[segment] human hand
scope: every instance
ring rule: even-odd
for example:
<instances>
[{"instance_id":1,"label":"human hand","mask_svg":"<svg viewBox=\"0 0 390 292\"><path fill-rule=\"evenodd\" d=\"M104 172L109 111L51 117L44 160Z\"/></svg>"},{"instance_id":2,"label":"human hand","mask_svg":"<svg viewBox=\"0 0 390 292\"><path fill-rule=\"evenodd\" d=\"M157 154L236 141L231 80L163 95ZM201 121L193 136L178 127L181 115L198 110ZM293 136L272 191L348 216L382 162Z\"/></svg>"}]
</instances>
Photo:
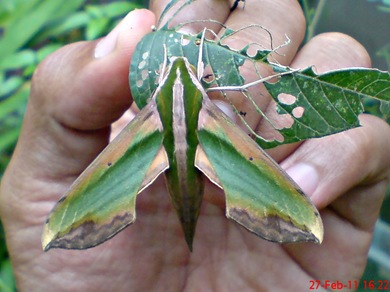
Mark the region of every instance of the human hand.
<instances>
[{"instance_id":1,"label":"human hand","mask_svg":"<svg viewBox=\"0 0 390 292\"><path fill-rule=\"evenodd\" d=\"M279 245L262 240L226 219L220 202L221 192L212 188L206 189L205 198L217 204L205 204L200 215L192 255L187 249L178 219L172 209L162 179L158 180L137 198L137 222L100 246L84 251L52 250L47 253L42 252L40 239L44 221L54 204L79 174L108 142L110 124L126 110L131 102L127 78L128 65L136 44L154 22L154 16L143 9L130 14L111 35L98 45L97 53L101 58L93 58L97 42L82 42L65 47L47 59L39 68L34 76L31 95L20 139L11 162L1 184L0 208L10 254L20 290L39 291L89 290L94 291L171 290L236 290L241 288L256 290L307 290L312 279L345 281L358 279L364 268L373 228L387 185L390 163L387 147L390 141L389 125L372 116L360 116L363 127L328 137L280 147L270 152L297 181L320 210L324 223L325 237L322 245L307 244ZM281 51L284 55L274 55L280 63L294 67L303 67L314 64L319 72L343 67L370 66L370 60L364 49L349 37L338 34L328 34L316 37L297 53L297 49L305 31L303 16L296 1L248 1L245 10L238 10L228 17L229 5L224 1L204 1L198 0L184 14L191 19L212 18L240 27L250 23L259 23L271 30L275 43L282 43L286 33L293 42ZM261 131L263 125L256 115L248 114L249 123ZM155 1L151 8L158 13L167 1ZM239 42L259 41L258 36L243 35ZM251 112L250 104L240 100L241 108ZM263 110L267 110L269 99L261 101Z\"/></svg>"}]
</instances>

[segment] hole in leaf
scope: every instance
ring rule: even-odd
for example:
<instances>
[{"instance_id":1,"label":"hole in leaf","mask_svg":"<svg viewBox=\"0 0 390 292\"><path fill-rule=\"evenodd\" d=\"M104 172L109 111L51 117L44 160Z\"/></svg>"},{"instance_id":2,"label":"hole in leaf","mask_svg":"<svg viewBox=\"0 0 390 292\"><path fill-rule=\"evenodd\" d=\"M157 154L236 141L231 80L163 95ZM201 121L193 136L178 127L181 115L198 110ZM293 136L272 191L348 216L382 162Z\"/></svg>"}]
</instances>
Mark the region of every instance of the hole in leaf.
<instances>
[{"instance_id":1,"label":"hole in leaf","mask_svg":"<svg viewBox=\"0 0 390 292\"><path fill-rule=\"evenodd\" d=\"M284 137L279 131L283 129L290 128L292 127L295 121L293 117L289 114L285 113L279 113L277 104L273 100L267 108L266 115L267 119L263 119L257 130L261 135L265 139L269 141L275 141L282 142L284 141Z\"/></svg>"},{"instance_id":2,"label":"hole in leaf","mask_svg":"<svg viewBox=\"0 0 390 292\"><path fill-rule=\"evenodd\" d=\"M181 45L184 46L188 45L190 43L190 39L184 36L181 38Z\"/></svg>"},{"instance_id":3,"label":"hole in leaf","mask_svg":"<svg viewBox=\"0 0 390 292\"><path fill-rule=\"evenodd\" d=\"M283 93L282 93L278 95L278 98L279 102L280 102L287 105L291 105L295 103L296 101L296 97L292 95Z\"/></svg>"},{"instance_id":4,"label":"hole in leaf","mask_svg":"<svg viewBox=\"0 0 390 292\"><path fill-rule=\"evenodd\" d=\"M278 118L275 120L273 122L276 128L277 129L279 130L285 128L291 128L294 123L294 120L291 115L287 114L279 114Z\"/></svg>"},{"instance_id":5,"label":"hole in leaf","mask_svg":"<svg viewBox=\"0 0 390 292\"><path fill-rule=\"evenodd\" d=\"M301 106L294 108L292 111L292 115L296 118L301 118L303 116L305 109L302 107Z\"/></svg>"}]
</instances>

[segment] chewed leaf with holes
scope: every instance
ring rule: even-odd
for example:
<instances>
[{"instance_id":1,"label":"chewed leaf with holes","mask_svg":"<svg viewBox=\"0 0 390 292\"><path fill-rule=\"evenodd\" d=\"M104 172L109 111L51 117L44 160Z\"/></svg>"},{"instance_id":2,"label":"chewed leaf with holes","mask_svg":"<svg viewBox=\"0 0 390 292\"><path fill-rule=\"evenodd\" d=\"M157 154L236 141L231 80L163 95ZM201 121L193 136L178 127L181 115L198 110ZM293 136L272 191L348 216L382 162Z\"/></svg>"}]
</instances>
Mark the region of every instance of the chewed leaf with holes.
<instances>
[{"instance_id":1,"label":"chewed leaf with holes","mask_svg":"<svg viewBox=\"0 0 390 292\"><path fill-rule=\"evenodd\" d=\"M361 102L362 98L372 98L381 100L386 102L390 101L390 77L389 72L384 72L373 69L367 69L359 68L334 71L321 75L316 75L310 67L306 69L292 74L282 76L278 82L274 83L265 83L266 88L273 97L277 104L277 111L282 115L287 114L291 116L293 120L291 127L278 130L283 136L284 140L265 143L260 138L256 141L263 147L275 146L281 144L296 142L305 139L329 135L359 126L358 115L364 111ZM282 67L280 67L278 71L282 71Z\"/></svg>"},{"instance_id":2,"label":"chewed leaf with holes","mask_svg":"<svg viewBox=\"0 0 390 292\"><path fill-rule=\"evenodd\" d=\"M253 102L253 110L258 112L264 119L275 134L267 137L257 135L253 130L248 128L259 145L265 148L270 148L278 145L295 142L310 138L326 136L359 126L358 115L363 113L362 98L375 98L382 102L382 111L386 112L390 99L390 77L388 72L384 72L374 69L357 68L335 71L320 75L315 74L311 68L296 70L267 61L271 51L267 50L258 50L253 56L248 53L251 44L245 46L240 50L234 50L225 44L225 40L239 32L223 26L223 32L217 41L205 40L203 48L203 62L207 76L201 81L206 91L214 87L234 87L236 91L241 88L245 96ZM157 82L166 53L168 61L171 56L185 56L193 66L197 67L201 34L189 35L164 27L159 30L146 35L138 45L132 60L129 78L133 97L139 108L143 108L147 103L149 98L157 86ZM270 67L278 77L276 82L264 84L276 103L275 112L269 119L254 102L256 93L244 92L245 80L241 74L240 69L246 61L252 62L254 70L258 70L260 63ZM245 117L239 115L239 119L245 124ZM257 71L260 81L264 77ZM234 108L238 114L239 109Z\"/></svg>"},{"instance_id":3,"label":"chewed leaf with holes","mask_svg":"<svg viewBox=\"0 0 390 292\"><path fill-rule=\"evenodd\" d=\"M167 30L161 29L145 36L137 46L131 62L129 80L133 98L139 108L143 108L147 103L151 95L157 86L160 71L164 62L164 44L167 51L167 58L181 56L186 57L189 62L195 67L197 67L200 41L202 33L195 35L182 34L171 29ZM238 51L233 50L221 43L235 32L227 28L218 41L209 41L205 40L203 48L203 62L210 72L212 76L203 80L203 85L206 89L212 86L241 86L246 82L241 75L239 69L247 59L266 62L267 57L270 51L259 51L255 56L249 57L248 53L249 45Z\"/></svg>"}]
</instances>

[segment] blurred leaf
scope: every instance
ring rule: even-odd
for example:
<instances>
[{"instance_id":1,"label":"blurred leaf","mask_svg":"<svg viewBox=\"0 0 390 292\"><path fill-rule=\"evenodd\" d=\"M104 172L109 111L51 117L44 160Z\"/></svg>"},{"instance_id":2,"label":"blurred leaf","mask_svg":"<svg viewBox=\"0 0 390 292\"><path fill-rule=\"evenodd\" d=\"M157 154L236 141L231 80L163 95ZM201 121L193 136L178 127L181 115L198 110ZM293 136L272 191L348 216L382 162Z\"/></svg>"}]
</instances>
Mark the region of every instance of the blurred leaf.
<instances>
[{"instance_id":1,"label":"blurred leaf","mask_svg":"<svg viewBox=\"0 0 390 292\"><path fill-rule=\"evenodd\" d=\"M44 28L42 32L37 38L36 42L40 42L48 38L64 34L78 28L85 27L90 20L90 15L84 11L78 12L67 17L60 21L55 22L53 25Z\"/></svg>"},{"instance_id":2,"label":"blurred leaf","mask_svg":"<svg viewBox=\"0 0 390 292\"><path fill-rule=\"evenodd\" d=\"M140 8L143 6L130 2L112 2L114 3L95 5L87 5L84 11L81 11L73 14L69 17L64 18L52 24L52 26L45 28L41 35L37 38L37 43L47 38L70 32L71 31L80 28L87 27L86 36L86 40L95 39L107 33L110 22L114 19L123 15L136 8Z\"/></svg>"},{"instance_id":3,"label":"blurred leaf","mask_svg":"<svg viewBox=\"0 0 390 292\"><path fill-rule=\"evenodd\" d=\"M11 146L15 143L19 134L22 121L22 117L25 111L26 103L29 93L29 87L26 83L25 86L12 96L3 101L0 102L0 137L1 135L0 144L0 153L5 151Z\"/></svg>"},{"instance_id":4,"label":"blurred leaf","mask_svg":"<svg viewBox=\"0 0 390 292\"><path fill-rule=\"evenodd\" d=\"M18 89L23 84L24 80L25 79L19 76L14 76L0 83L0 96L5 96L10 94L14 91ZM0 105L1 107L1 102ZM1 108L0 110L1 112Z\"/></svg>"},{"instance_id":5,"label":"blurred leaf","mask_svg":"<svg viewBox=\"0 0 390 292\"><path fill-rule=\"evenodd\" d=\"M43 26L49 22L57 18L65 15L78 7L82 4L83 0L73 0L65 2L61 0L46 0L44 1L38 0L25 1L25 5L21 7L10 21L3 27L4 31L4 35L0 40L0 55L3 59L7 57L29 41Z\"/></svg>"},{"instance_id":6,"label":"blurred leaf","mask_svg":"<svg viewBox=\"0 0 390 292\"><path fill-rule=\"evenodd\" d=\"M64 46L63 45L58 43L56 44L49 44L38 50L37 54L37 58L38 62L39 63L50 54L54 52Z\"/></svg>"},{"instance_id":7,"label":"blurred leaf","mask_svg":"<svg viewBox=\"0 0 390 292\"><path fill-rule=\"evenodd\" d=\"M26 103L29 93L29 84L26 83L24 87L12 96L0 102L0 131L2 130L1 126L9 115L13 114L15 112L20 112L24 111Z\"/></svg>"},{"instance_id":8,"label":"blurred leaf","mask_svg":"<svg viewBox=\"0 0 390 292\"><path fill-rule=\"evenodd\" d=\"M103 6L102 9L103 10L106 17L113 18L117 17L117 16L125 14L132 10L137 8L141 8L142 6L138 4L127 1L124 1L120 2L114 2Z\"/></svg>"},{"instance_id":9,"label":"blurred leaf","mask_svg":"<svg viewBox=\"0 0 390 292\"><path fill-rule=\"evenodd\" d=\"M16 291L14 275L13 274L12 267L9 259L7 260L6 260L1 263L0 284L0 291L5 292L11 292Z\"/></svg>"},{"instance_id":10,"label":"blurred leaf","mask_svg":"<svg viewBox=\"0 0 390 292\"><path fill-rule=\"evenodd\" d=\"M36 63L36 56L34 51L29 49L27 49L10 55L6 58L3 58L0 62L0 70L12 70L16 69L30 65L34 63Z\"/></svg>"},{"instance_id":11,"label":"blurred leaf","mask_svg":"<svg viewBox=\"0 0 390 292\"><path fill-rule=\"evenodd\" d=\"M108 19L110 18L102 17L100 18L92 19L88 24L86 30L86 39L88 40L92 40L96 39L105 33L103 32L106 31L110 20Z\"/></svg>"},{"instance_id":12,"label":"blurred leaf","mask_svg":"<svg viewBox=\"0 0 390 292\"><path fill-rule=\"evenodd\" d=\"M20 133L21 123L20 124L18 127L13 127L12 129L8 129L3 133L1 133L0 148L0 152L2 152L6 149L14 144L18 137Z\"/></svg>"},{"instance_id":13,"label":"blurred leaf","mask_svg":"<svg viewBox=\"0 0 390 292\"><path fill-rule=\"evenodd\" d=\"M90 21L88 23L86 33L86 40L92 40L104 35L104 32L108 29L111 19L125 14L134 9L141 7L135 3L127 2L114 2L109 4L99 5L90 5L86 6L86 11L90 17Z\"/></svg>"},{"instance_id":14,"label":"blurred leaf","mask_svg":"<svg viewBox=\"0 0 390 292\"><path fill-rule=\"evenodd\" d=\"M85 9L89 16L93 18L99 18L104 16L104 14L100 6L101 5L87 5Z\"/></svg>"}]
</instances>

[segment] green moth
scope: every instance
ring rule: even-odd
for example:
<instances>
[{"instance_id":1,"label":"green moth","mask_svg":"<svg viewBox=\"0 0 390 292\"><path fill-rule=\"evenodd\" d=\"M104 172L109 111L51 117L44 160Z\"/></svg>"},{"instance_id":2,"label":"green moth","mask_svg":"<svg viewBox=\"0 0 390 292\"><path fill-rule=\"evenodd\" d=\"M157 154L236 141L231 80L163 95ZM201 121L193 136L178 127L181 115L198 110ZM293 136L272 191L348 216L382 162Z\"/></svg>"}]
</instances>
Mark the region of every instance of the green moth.
<instances>
[{"instance_id":1,"label":"green moth","mask_svg":"<svg viewBox=\"0 0 390 292\"><path fill-rule=\"evenodd\" d=\"M226 216L262 238L277 242L291 242L310 241L321 243L323 236L322 221L316 209L298 187L262 149L211 101L197 77L194 69L185 57L173 57L163 75L157 88L147 104L139 113L78 178L55 206L45 224L42 240L44 251L52 248L83 249L95 246L107 240L135 221L136 215L135 207L137 195L150 185L160 174L164 173L171 200L180 220L188 246L191 249L203 194L205 176L212 182L224 190L226 197Z\"/></svg>"}]
</instances>

